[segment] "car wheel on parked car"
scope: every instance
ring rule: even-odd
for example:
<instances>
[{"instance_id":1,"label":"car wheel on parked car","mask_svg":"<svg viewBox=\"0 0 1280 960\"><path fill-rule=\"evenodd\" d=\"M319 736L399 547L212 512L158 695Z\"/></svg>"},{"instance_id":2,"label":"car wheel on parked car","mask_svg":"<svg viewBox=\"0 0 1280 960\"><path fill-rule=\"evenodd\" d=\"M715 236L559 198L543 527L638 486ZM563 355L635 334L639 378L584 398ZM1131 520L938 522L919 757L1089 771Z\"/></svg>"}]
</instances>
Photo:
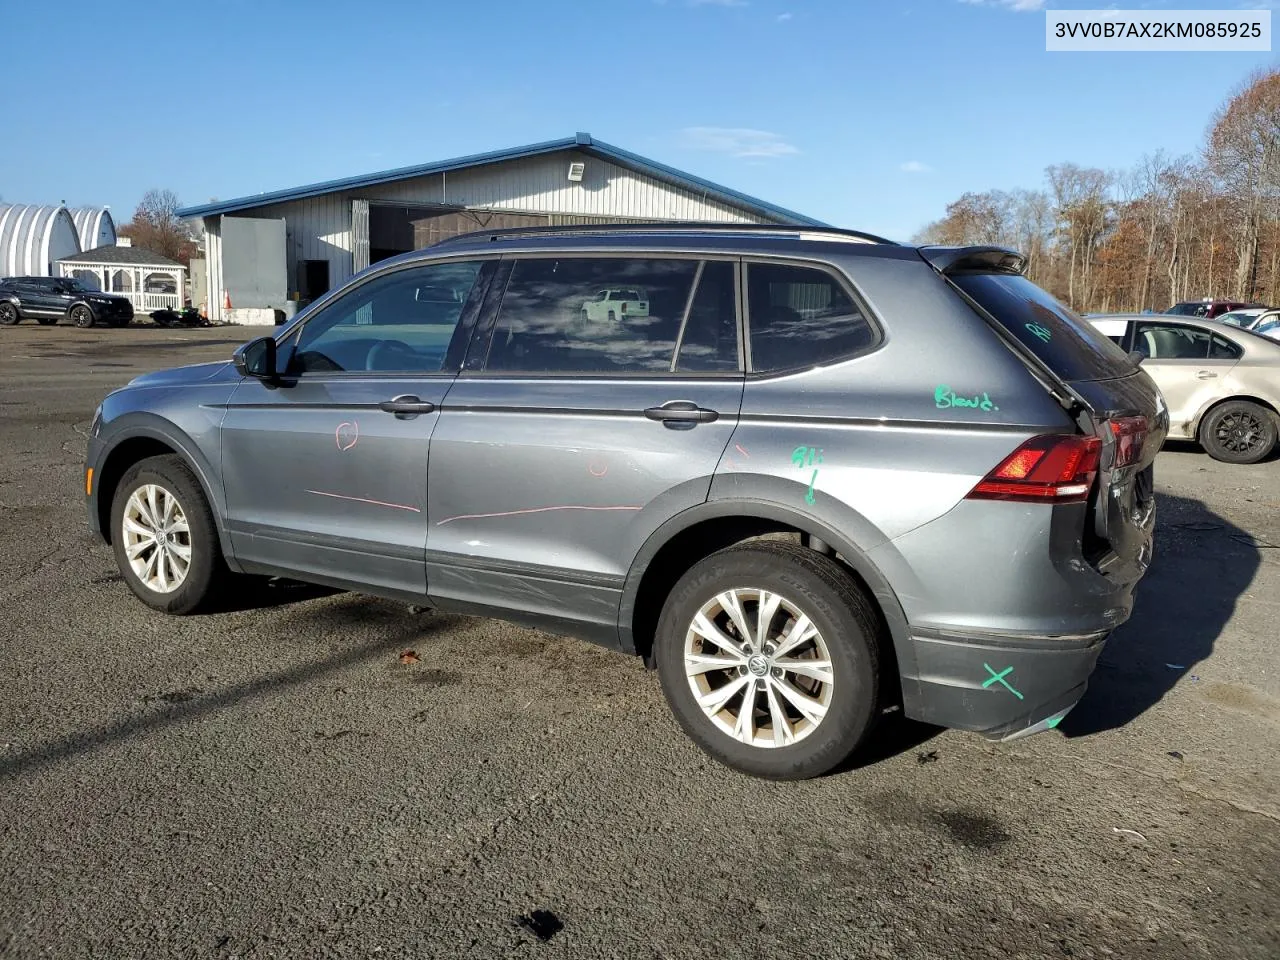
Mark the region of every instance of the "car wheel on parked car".
<instances>
[{"instance_id":1,"label":"car wheel on parked car","mask_svg":"<svg viewBox=\"0 0 1280 960\"><path fill-rule=\"evenodd\" d=\"M18 309L14 304L7 302L0 302L0 325L16 325L21 319Z\"/></svg>"},{"instance_id":2,"label":"car wheel on parked car","mask_svg":"<svg viewBox=\"0 0 1280 960\"><path fill-rule=\"evenodd\" d=\"M120 571L134 594L154 609L176 615L188 614L216 600L227 575L211 510L195 475L178 456L168 455L144 459L127 470L114 492L111 515L112 544Z\"/></svg>"},{"instance_id":3,"label":"car wheel on parked car","mask_svg":"<svg viewBox=\"0 0 1280 960\"><path fill-rule=\"evenodd\" d=\"M680 579L666 600L655 640L655 655L663 689L673 712L688 735L713 757L746 773L773 779L802 779L823 774L844 761L862 742L877 715L879 683L879 627L864 595L847 571L836 560L787 541L756 541L722 550L697 563Z\"/></svg>"},{"instance_id":4,"label":"car wheel on parked car","mask_svg":"<svg viewBox=\"0 0 1280 960\"><path fill-rule=\"evenodd\" d=\"M1209 455L1219 461L1238 464L1253 464L1265 459L1275 447L1279 429L1276 416L1272 411L1250 401L1229 401L1214 408L1204 417L1200 429L1200 443Z\"/></svg>"},{"instance_id":5,"label":"car wheel on parked car","mask_svg":"<svg viewBox=\"0 0 1280 960\"><path fill-rule=\"evenodd\" d=\"M93 326L94 322L94 318L92 313L87 306L77 305L71 309L69 316L71 321L76 327L83 328L88 328Z\"/></svg>"}]
</instances>

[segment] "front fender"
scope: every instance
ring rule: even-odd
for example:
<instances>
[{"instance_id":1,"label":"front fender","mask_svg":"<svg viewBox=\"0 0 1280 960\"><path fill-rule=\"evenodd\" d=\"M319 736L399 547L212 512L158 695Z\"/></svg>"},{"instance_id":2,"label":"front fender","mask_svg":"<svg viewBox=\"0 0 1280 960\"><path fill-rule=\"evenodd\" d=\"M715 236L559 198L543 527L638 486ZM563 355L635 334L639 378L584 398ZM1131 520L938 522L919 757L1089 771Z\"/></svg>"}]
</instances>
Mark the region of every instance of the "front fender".
<instances>
[{"instance_id":1,"label":"front fender","mask_svg":"<svg viewBox=\"0 0 1280 960\"><path fill-rule=\"evenodd\" d=\"M135 411L124 413L104 424L97 437L91 437L86 466L93 469L96 477L102 478L113 455L131 440L144 439L157 441L172 449L194 473L211 508L224 557L233 570L237 569L231 550L231 543L224 526L225 496L221 480L218 436L225 409L200 406L200 410L210 415L201 430L189 430L160 415L145 411ZM88 506L92 523L101 515L100 497L103 489L98 482L90 492Z\"/></svg>"}]
</instances>

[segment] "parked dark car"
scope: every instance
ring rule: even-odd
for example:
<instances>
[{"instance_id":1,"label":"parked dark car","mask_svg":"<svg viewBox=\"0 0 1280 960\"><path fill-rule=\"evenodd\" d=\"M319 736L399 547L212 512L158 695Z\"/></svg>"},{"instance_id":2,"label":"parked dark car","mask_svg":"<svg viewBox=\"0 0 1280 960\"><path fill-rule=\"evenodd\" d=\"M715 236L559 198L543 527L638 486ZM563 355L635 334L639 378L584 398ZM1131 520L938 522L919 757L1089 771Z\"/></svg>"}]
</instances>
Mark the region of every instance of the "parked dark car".
<instances>
[{"instance_id":1,"label":"parked dark car","mask_svg":"<svg viewBox=\"0 0 1280 960\"><path fill-rule=\"evenodd\" d=\"M1229 312L1250 306L1248 303L1228 300L1214 300L1209 299L1201 301L1187 301L1178 303L1166 310L1165 314L1198 317L1212 319Z\"/></svg>"},{"instance_id":2,"label":"parked dark car","mask_svg":"<svg viewBox=\"0 0 1280 960\"><path fill-rule=\"evenodd\" d=\"M0 280L0 325L14 325L29 317L42 325L52 325L65 318L77 327L88 328L99 322L115 327L126 326L134 317L133 307L128 298L89 290L73 278L31 277L13 277Z\"/></svg>"},{"instance_id":3,"label":"parked dark car","mask_svg":"<svg viewBox=\"0 0 1280 960\"><path fill-rule=\"evenodd\" d=\"M1024 257L1000 248L915 248L837 229L689 225L628 225L497 232L460 237L372 266L271 335L248 342L231 359L144 375L107 397L91 419L85 479L90 527L112 545L126 585L151 608L182 615L209 604L241 574L277 575L580 636L643 657L657 669L672 711L690 737L717 759L758 776L813 777L844 761L887 711L1004 740L1053 728L1080 699L1108 634L1131 614L1134 590L1151 560L1155 505L1152 465L1169 426L1154 383L1130 356L1023 276ZM644 291L643 315L583 315L583 302L608 290Z\"/></svg>"}]
</instances>

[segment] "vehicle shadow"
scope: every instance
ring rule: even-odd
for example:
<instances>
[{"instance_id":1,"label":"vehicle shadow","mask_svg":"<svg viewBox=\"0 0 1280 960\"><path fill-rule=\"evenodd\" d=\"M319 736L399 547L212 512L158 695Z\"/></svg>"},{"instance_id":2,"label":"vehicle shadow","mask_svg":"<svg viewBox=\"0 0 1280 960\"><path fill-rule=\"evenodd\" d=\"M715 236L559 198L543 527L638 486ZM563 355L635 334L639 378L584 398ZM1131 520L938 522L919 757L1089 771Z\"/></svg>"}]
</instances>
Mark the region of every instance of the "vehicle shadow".
<instances>
[{"instance_id":1,"label":"vehicle shadow","mask_svg":"<svg viewBox=\"0 0 1280 960\"><path fill-rule=\"evenodd\" d=\"M1138 589L1133 617L1112 635L1100 658L1085 696L1058 727L1068 737L1088 736L1125 725L1153 707L1179 682L1198 682L1196 666L1207 659L1234 612L1238 598L1249 588L1261 563L1260 548L1253 536L1208 509L1201 501L1159 493L1154 561Z\"/></svg>"}]
</instances>

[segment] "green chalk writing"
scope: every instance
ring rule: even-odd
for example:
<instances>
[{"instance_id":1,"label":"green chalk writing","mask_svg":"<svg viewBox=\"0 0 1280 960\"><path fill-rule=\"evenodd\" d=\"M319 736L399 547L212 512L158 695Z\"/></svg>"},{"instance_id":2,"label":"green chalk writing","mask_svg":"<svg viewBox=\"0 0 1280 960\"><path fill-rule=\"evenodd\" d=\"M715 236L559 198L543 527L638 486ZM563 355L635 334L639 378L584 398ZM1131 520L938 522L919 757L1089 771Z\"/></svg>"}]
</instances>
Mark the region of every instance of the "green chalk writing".
<instances>
[{"instance_id":1,"label":"green chalk writing","mask_svg":"<svg viewBox=\"0 0 1280 960\"><path fill-rule=\"evenodd\" d=\"M935 404L938 409L959 408L968 408L979 409L985 412L998 411L999 407L993 403L986 392L972 398L959 396L946 385L941 385L935 388Z\"/></svg>"},{"instance_id":2,"label":"green chalk writing","mask_svg":"<svg viewBox=\"0 0 1280 960\"><path fill-rule=\"evenodd\" d=\"M1033 335L1037 337L1046 343L1050 341L1052 337L1051 331L1047 328L1040 324L1032 322L1025 324L1025 328Z\"/></svg>"},{"instance_id":3,"label":"green chalk writing","mask_svg":"<svg viewBox=\"0 0 1280 960\"><path fill-rule=\"evenodd\" d=\"M790 457L794 466L802 469L810 466L814 467L805 497L806 502L812 505L815 501L814 490L819 471L815 466L822 463L822 450L814 447L800 446L795 449Z\"/></svg>"}]
</instances>

